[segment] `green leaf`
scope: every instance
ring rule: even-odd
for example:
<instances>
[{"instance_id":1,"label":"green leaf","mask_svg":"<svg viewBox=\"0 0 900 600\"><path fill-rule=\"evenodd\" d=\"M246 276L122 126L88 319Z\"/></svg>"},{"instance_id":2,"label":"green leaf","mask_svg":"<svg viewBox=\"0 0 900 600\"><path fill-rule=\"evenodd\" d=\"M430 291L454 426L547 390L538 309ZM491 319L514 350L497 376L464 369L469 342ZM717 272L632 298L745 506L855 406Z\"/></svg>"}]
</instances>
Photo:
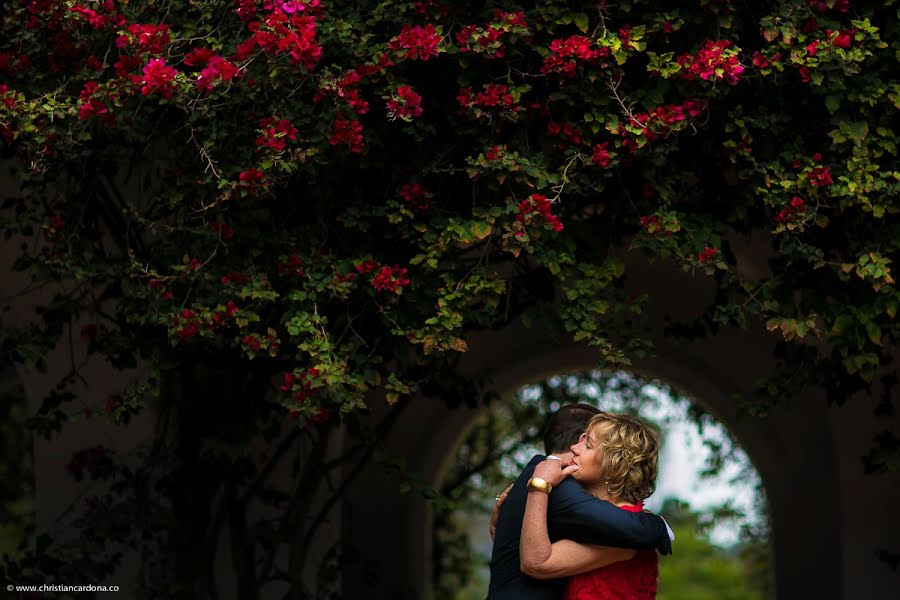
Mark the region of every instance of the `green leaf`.
<instances>
[{"instance_id":1,"label":"green leaf","mask_svg":"<svg viewBox=\"0 0 900 600\"><path fill-rule=\"evenodd\" d=\"M850 314L842 314L835 320L832 326L831 332L835 334L841 334L850 329L855 324L855 320Z\"/></svg>"},{"instance_id":2,"label":"green leaf","mask_svg":"<svg viewBox=\"0 0 900 600\"><path fill-rule=\"evenodd\" d=\"M579 13L574 17L573 21L577 28L584 33L586 33L588 29L588 16L584 13Z\"/></svg>"},{"instance_id":3,"label":"green leaf","mask_svg":"<svg viewBox=\"0 0 900 600\"><path fill-rule=\"evenodd\" d=\"M472 224L471 230L472 234L475 238L480 240L485 238L490 234L492 230L492 226L489 222L481 221L477 221Z\"/></svg>"}]
</instances>

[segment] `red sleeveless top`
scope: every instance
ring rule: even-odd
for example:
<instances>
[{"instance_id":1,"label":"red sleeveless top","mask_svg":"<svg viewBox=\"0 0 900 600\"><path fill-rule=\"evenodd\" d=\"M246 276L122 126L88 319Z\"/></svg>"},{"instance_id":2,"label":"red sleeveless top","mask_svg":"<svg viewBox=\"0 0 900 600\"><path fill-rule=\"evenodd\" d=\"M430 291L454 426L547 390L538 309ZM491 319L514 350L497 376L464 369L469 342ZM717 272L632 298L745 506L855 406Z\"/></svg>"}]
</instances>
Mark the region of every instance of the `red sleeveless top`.
<instances>
[{"instance_id":1,"label":"red sleeveless top","mask_svg":"<svg viewBox=\"0 0 900 600\"><path fill-rule=\"evenodd\" d=\"M658 557L655 549L642 549L632 559L616 563L571 577L568 582L564 600L652 600L656 598L658 582ZM619 508L631 512L639 512L643 510L643 503L635 505L624 505Z\"/></svg>"}]
</instances>

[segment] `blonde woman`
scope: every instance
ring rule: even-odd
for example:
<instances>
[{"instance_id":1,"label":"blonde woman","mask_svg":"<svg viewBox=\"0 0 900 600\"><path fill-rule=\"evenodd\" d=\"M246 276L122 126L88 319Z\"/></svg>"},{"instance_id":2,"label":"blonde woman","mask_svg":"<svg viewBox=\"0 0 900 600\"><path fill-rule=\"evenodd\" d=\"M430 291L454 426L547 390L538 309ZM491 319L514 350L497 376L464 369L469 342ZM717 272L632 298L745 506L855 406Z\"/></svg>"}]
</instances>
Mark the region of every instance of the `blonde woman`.
<instances>
[{"instance_id":1,"label":"blonde woman","mask_svg":"<svg viewBox=\"0 0 900 600\"><path fill-rule=\"evenodd\" d=\"M658 561L655 550L620 550L620 561L597 569L590 566L600 548L567 540L550 543L545 516L551 487L560 483L570 474L587 490L599 499L606 500L623 510L636 513L643 512L643 501L655 491L659 441L655 431L638 419L624 415L601 413L592 418L577 444L571 447L574 456L572 464L561 470L558 461L544 461L536 466L534 476L540 483L529 488L520 542L521 568L527 575L537 578L570 575L564 600L651 600L657 597Z\"/></svg>"}]
</instances>

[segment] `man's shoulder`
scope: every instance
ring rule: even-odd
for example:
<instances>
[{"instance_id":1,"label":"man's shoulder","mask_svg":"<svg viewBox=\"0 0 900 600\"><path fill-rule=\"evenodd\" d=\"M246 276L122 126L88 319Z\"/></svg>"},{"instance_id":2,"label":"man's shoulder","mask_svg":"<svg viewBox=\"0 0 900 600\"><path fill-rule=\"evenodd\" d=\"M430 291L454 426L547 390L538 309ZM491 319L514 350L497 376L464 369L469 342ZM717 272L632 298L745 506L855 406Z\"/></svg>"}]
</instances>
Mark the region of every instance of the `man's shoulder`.
<instances>
[{"instance_id":1,"label":"man's shoulder","mask_svg":"<svg viewBox=\"0 0 900 600\"><path fill-rule=\"evenodd\" d=\"M589 501L598 499L585 489L578 481L571 477L566 477L562 482L555 486L553 491L556 495L557 499L565 498L583 500ZM553 499L553 493L551 493L551 499Z\"/></svg>"},{"instance_id":2,"label":"man's shoulder","mask_svg":"<svg viewBox=\"0 0 900 600\"><path fill-rule=\"evenodd\" d=\"M520 473L519 478L520 479L524 478L522 477L530 478L536 466L546 458L544 455L538 454L533 456Z\"/></svg>"}]
</instances>

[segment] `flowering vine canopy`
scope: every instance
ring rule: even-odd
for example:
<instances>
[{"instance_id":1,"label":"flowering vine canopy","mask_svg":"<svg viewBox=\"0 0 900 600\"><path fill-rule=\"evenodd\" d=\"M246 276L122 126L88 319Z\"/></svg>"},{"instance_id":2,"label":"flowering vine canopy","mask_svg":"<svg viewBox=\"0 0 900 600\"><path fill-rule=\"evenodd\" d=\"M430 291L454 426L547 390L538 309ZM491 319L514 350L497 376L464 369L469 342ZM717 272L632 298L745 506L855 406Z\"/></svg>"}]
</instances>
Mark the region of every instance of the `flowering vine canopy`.
<instances>
[{"instance_id":1,"label":"flowering vine canopy","mask_svg":"<svg viewBox=\"0 0 900 600\"><path fill-rule=\"evenodd\" d=\"M3 230L25 242L17 267L62 290L41 323L15 329L4 323L3 352L14 360L39 364L77 317L77 335L118 367L182 356L269 373L287 414L310 423L362 408L368 392L382 388L391 402L421 391L435 372L421 367L448 365L466 349L466 333L541 314L611 364L623 365L651 350L637 325L648 298L624 294L622 248L637 248L714 281L719 292L698 326L708 333L723 325L766 327L778 338L781 370L762 385L763 394L776 399L807 385L823 385L837 401L866 386L892 356L899 299L891 271L900 243L897 215L898 3L839 0L518 2L209 0L202 2L17 0L0 16L0 152L14 168L19 188L4 199ZM752 232L770 245L769 272L752 278L740 269L732 240Z\"/></svg>"}]
</instances>

